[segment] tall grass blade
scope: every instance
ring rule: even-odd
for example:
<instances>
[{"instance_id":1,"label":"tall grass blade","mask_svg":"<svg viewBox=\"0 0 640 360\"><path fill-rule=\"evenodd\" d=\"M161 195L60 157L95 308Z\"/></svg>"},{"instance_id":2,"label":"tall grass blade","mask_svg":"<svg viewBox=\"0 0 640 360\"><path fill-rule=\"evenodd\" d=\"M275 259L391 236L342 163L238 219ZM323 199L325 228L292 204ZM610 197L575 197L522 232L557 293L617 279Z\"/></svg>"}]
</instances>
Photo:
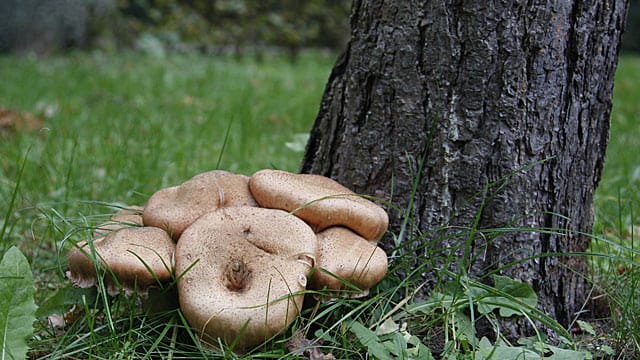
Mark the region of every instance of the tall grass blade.
<instances>
[{"instance_id":1,"label":"tall grass blade","mask_svg":"<svg viewBox=\"0 0 640 360\"><path fill-rule=\"evenodd\" d=\"M229 121L225 134L223 142L215 167L216 170L220 169L220 165L222 161L222 158L226 148L230 134L231 127L233 121Z\"/></svg>"},{"instance_id":2,"label":"tall grass blade","mask_svg":"<svg viewBox=\"0 0 640 360\"><path fill-rule=\"evenodd\" d=\"M11 195L8 206L6 210L2 227L0 230L0 252L4 253L7 246L7 240L5 237L10 220L11 215L14 208L22 177L23 176L26 163L29 154L31 150L31 147L29 147L25 154L19 167L19 170L17 175L16 182Z\"/></svg>"}]
</instances>

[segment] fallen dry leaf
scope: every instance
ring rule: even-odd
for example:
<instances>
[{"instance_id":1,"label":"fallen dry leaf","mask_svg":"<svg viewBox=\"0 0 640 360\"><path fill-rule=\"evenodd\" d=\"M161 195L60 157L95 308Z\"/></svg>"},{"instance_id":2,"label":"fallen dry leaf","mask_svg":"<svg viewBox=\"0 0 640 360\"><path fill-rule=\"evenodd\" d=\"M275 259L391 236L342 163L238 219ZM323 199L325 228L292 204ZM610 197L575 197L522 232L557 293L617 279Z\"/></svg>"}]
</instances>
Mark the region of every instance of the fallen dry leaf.
<instances>
[{"instance_id":1,"label":"fallen dry leaf","mask_svg":"<svg viewBox=\"0 0 640 360\"><path fill-rule=\"evenodd\" d=\"M75 305L73 305L66 313L62 315L58 314L53 314L47 317L49 325L55 328L61 328L71 324L84 314L84 311L82 307Z\"/></svg>"},{"instance_id":2,"label":"fallen dry leaf","mask_svg":"<svg viewBox=\"0 0 640 360\"><path fill-rule=\"evenodd\" d=\"M327 354L322 353L320 349L314 343L314 341L305 338L303 332L297 331L292 337L286 344L287 348L290 353L297 355L302 355L306 356L311 360L330 360L335 358L331 353Z\"/></svg>"},{"instance_id":3,"label":"fallen dry leaf","mask_svg":"<svg viewBox=\"0 0 640 360\"><path fill-rule=\"evenodd\" d=\"M12 133L24 131L35 131L41 129L43 125L43 120L40 118L28 112L20 112L10 109L0 108L0 133Z\"/></svg>"},{"instance_id":4,"label":"fallen dry leaf","mask_svg":"<svg viewBox=\"0 0 640 360\"><path fill-rule=\"evenodd\" d=\"M66 324L65 319L64 321L64 316L59 314L53 314L47 317L47 319L49 326L56 328L64 327Z\"/></svg>"}]
</instances>

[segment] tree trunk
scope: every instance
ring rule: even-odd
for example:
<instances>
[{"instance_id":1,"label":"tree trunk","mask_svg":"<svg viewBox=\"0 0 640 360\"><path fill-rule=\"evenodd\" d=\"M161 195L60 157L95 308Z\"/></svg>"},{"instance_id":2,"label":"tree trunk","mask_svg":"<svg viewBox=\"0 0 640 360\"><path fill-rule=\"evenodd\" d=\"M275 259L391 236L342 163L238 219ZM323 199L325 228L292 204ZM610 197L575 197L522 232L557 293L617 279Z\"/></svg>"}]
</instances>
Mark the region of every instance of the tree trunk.
<instances>
[{"instance_id":1,"label":"tree trunk","mask_svg":"<svg viewBox=\"0 0 640 360\"><path fill-rule=\"evenodd\" d=\"M390 201L391 232L399 233L406 208L412 212L412 234L421 240L412 247L434 266L423 277L431 280L446 256L455 251L458 265L477 278L496 272L532 284L539 297L539 308L565 325L578 316L588 294L585 257L552 255L586 251L592 226L592 196L600 178L608 137L613 82L628 0L488 1L368 1L354 0L351 18L351 40L330 76L303 161L302 172L326 175L359 192ZM389 251L396 246L392 236L385 236L382 246ZM558 230L554 231L506 231L517 228ZM413 182L417 181L417 191L411 203ZM517 336L522 329L514 324L512 331Z\"/></svg>"}]
</instances>

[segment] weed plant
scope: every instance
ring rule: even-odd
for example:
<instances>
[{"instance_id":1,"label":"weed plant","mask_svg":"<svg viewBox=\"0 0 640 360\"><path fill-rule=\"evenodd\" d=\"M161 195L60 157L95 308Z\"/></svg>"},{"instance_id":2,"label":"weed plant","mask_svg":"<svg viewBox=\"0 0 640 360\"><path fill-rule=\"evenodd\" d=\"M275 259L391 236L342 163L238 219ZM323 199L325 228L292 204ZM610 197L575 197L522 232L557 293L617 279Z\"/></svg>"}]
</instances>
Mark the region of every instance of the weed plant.
<instances>
[{"instance_id":1,"label":"weed plant","mask_svg":"<svg viewBox=\"0 0 640 360\"><path fill-rule=\"evenodd\" d=\"M64 277L66 252L71 244L89 238L94 228L123 206L142 204L155 190L177 184L200 172L217 168L248 174L265 167L297 171L305 138L317 111L321 93L334 59L330 54L304 54L296 65L279 56L260 62L247 58L206 58L189 55L156 58L127 54L117 56L94 53L44 59L0 57L0 108L15 110L17 121L27 121L29 115L42 122L42 130L28 131L28 127L0 130L0 208L9 209L1 222L3 250L15 244L26 253L33 270L36 286L37 320L30 358L158 359L237 358L223 343L220 350L203 349L175 304L175 289L171 284L153 294L153 306L124 296L106 297L104 291L73 289ZM462 358L474 359L541 358L546 354L562 359L615 356L631 358L640 354L640 280L637 249L640 175L638 129L640 59L626 56L621 59L616 85L611 138L604 176L596 198L596 221L590 258L594 286L608 301L613 316L595 324L576 323L587 337L576 338L535 308L536 296L527 285L496 276L491 287L461 274L448 273L426 297L421 296L420 273L431 270L431 262L416 266L408 250L426 246L412 228L410 212L392 257L388 276L364 298L331 298L321 303L314 300L329 294L309 292L302 315L285 334L248 353L244 358L328 358L351 359L378 358L401 359ZM500 334L499 319L513 315L549 326L562 336L564 343L552 345L541 335L511 343ZM64 328L50 326L48 315L66 315ZM492 339L478 335L477 326L489 327Z\"/></svg>"}]
</instances>

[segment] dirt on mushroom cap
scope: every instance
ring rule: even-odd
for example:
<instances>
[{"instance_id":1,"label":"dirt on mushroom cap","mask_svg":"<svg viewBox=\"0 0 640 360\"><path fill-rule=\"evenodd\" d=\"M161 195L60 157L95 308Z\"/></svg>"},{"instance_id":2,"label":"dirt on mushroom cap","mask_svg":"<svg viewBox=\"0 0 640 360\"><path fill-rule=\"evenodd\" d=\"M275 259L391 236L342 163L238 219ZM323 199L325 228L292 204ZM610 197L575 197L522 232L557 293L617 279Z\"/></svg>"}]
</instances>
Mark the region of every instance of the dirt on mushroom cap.
<instances>
[{"instance_id":1,"label":"dirt on mushroom cap","mask_svg":"<svg viewBox=\"0 0 640 360\"><path fill-rule=\"evenodd\" d=\"M96 259L104 266L111 271L128 295L137 290L139 294L144 294L147 288L158 281L163 282L169 280L171 275L171 259L175 245L167 233L161 229L153 227L128 227L110 233L104 237L94 240L93 245L96 252ZM71 249L68 255L69 269L67 275L74 285L80 287L87 287L94 286L97 282L94 261L91 257L91 250L88 243L84 242ZM113 295L119 293L119 289L112 277L108 274L105 278L108 294Z\"/></svg>"},{"instance_id":2,"label":"dirt on mushroom cap","mask_svg":"<svg viewBox=\"0 0 640 360\"><path fill-rule=\"evenodd\" d=\"M254 197L260 206L290 211L313 226L315 231L320 231L328 227L339 225L347 227L369 240L378 240L388 228L388 215L380 206L360 196L333 180L324 176L309 174L296 174L278 170L266 170L259 171L252 175L249 181L249 187Z\"/></svg>"},{"instance_id":3,"label":"dirt on mushroom cap","mask_svg":"<svg viewBox=\"0 0 640 360\"><path fill-rule=\"evenodd\" d=\"M143 219L145 225L159 227L164 229L171 234L173 238L177 240L185 229L201 216L206 213L221 207L244 206L257 206L248 188L248 176L236 174L220 170L213 170L195 176L180 185L159 190L150 197L145 207Z\"/></svg>"},{"instance_id":4,"label":"dirt on mushroom cap","mask_svg":"<svg viewBox=\"0 0 640 360\"><path fill-rule=\"evenodd\" d=\"M315 235L309 226L299 219L280 210L249 207L220 209L204 215L185 231L177 245L175 256L176 273L180 278L178 288L181 309L189 322L205 341L212 342L218 337L229 344L239 335L242 327L247 324L234 349L241 352L270 338L286 328L298 315L302 304L307 276L311 268L313 255L316 249ZM227 275L231 267L232 271L231 280ZM237 283L230 286L229 281Z\"/></svg>"}]
</instances>

